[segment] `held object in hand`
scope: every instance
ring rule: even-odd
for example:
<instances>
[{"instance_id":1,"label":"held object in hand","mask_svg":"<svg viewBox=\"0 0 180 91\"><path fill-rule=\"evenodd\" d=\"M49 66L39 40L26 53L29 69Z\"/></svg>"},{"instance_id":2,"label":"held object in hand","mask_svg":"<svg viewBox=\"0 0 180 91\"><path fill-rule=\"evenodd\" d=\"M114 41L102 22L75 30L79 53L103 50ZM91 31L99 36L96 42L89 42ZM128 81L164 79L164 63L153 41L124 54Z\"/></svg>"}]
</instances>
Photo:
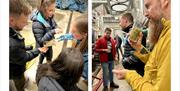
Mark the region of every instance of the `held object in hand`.
<instances>
[{"instance_id":1,"label":"held object in hand","mask_svg":"<svg viewBox=\"0 0 180 91\"><path fill-rule=\"evenodd\" d=\"M67 40L73 40L74 38L72 34L69 33L67 34L62 35L57 38L58 42L60 41Z\"/></svg>"},{"instance_id":2,"label":"held object in hand","mask_svg":"<svg viewBox=\"0 0 180 91\"><path fill-rule=\"evenodd\" d=\"M130 37L129 35L130 40L135 41L133 42L137 42L139 34L141 31L140 29L135 27L135 28L132 29L130 33Z\"/></svg>"}]
</instances>

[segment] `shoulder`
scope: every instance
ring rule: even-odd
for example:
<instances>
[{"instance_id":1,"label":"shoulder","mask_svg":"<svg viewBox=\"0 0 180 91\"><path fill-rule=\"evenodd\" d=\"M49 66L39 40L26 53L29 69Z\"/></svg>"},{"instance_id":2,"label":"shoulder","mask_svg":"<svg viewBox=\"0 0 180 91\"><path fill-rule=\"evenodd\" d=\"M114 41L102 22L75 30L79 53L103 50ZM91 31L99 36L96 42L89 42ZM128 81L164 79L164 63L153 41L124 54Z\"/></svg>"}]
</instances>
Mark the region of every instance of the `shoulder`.
<instances>
[{"instance_id":1,"label":"shoulder","mask_svg":"<svg viewBox=\"0 0 180 91\"><path fill-rule=\"evenodd\" d=\"M64 91L64 90L58 82L54 79L51 77L45 76L41 78L39 82L38 87L39 90L37 91L45 91L43 90L48 91Z\"/></svg>"},{"instance_id":2,"label":"shoulder","mask_svg":"<svg viewBox=\"0 0 180 91\"><path fill-rule=\"evenodd\" d=\"M47 89L49 84L50 79L49 81L48 77L45 76L41 78L38 84L39 91L40 90L41 91L40 89Z\"/></svg>"},{"instance_id":3,"label":"shoulder","mask_svg":"<svg viewBox=\"0 0 180 91\"><path fill-rule=\"evenodd\" d=\"M33 21L32 28L44 29L42 28L44 28L42 24L41 23L37 21Z\"/></svg>"}]
</instances>

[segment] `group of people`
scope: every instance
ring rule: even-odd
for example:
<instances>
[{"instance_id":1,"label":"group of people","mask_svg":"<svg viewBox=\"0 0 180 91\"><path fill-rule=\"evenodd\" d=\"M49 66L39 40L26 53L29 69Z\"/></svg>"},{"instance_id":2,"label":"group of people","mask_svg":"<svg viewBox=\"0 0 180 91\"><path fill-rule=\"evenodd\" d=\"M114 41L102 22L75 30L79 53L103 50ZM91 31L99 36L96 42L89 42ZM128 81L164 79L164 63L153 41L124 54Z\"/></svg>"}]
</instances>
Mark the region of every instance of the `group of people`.
<instances>
[{"instance_id":1,"label":"group of people","mask_svg":"<svg viewBox=\"0 0 180 91\"><path fill-rule=\"evenodd\" d=\"M39 65L37 71L36 78L36 82L38 86L38 91L81 91L77 85L78 82L81 76L88 82L88 15L84 14L74 19L71 25L70 30L74 38L78 42L71 48L64 48L56 59L52 61L53 53L52 46L44 46L44 43L54 39L54 35L62 32L62 30L58 28L56 23L54 19L55 5L55 0L42 0L39 6L36 11L32 14L31 10L26 1L22 0L10 0L9 31L9 48L10 59L9 63L10 69L9 68L10 76L10 91L24 91L25 79L24 75L26 62L30 61L39 55ZM146 38L145 34L141 32L138 36L138 40L136 42L129 39L129 34L134 22L133 17L131 13L126 13L121 16L119 25L125 33L125 41L123 48L124 50L122 62L124 69L114 69L114 62L117 48L114 40L111 36L112 28L105 28L104 35L96 41L95 51L99 53L99 60L100 60L103 72L103 91L108 91L108 84L110 81L110 87L115 88L120 87L113 81L114 77L113 74L115 74L118 79L125 79L130 85L134 91L170 91L171 88L170 83L171 74L170 71L170 56L171 48L170 50L171 36L171 24L170 20L171 14L170 15L171 0L144 0L145 8L146 8L144 14L149 19L148 26L149 30L148 32L149 36L147 38L149 41L150 47L150 52L146 50L146 46L143 42ZM20 32L28 23L29 15L31 14L32 25L32 29L36 42L36 48L32 50L28 50L25 44L24 39L20 33ZM45 57L48 63L42 64Z\"/></svg>"},{"instance_id":2,"label":"group of people","mask_svg":"<svg viewBox=\"0 0 180 91\"><path fill-rule=\"evenodd\" d=\"M42 0L36 11L32 13L31 8L25 0L10 0L9 30L9 45L10 51L9 49L10 59L9 63L10 69L9 68L10 76L9 80L10 84L10 91L24 91L25 81L24 73L26 69L26 62L30 61L35 58L39 55L39 63L36 75L36 82L38 87L38 91L82 91L77 85L78 81L79 81L80 77L83 77L87 84L88 74L88 65L87 67L88 61L88 14L83 14L75 18L71 24L70 32L72 33L73 37L78 42L71 48L63 48L59 55L56 59L52 61L53 54L53 50L52 46L44 46L45 42L50 41L54 39L54 35L62 32L63 30L58 28L56 23L54 19L55 5L55 0ZM32 50L27 50L25 44L23 36L20 33L23 29L28 23L29 16L31 13L32 26L32 30L35 38L36 44L36 48ZM46 57L46 63L42 64L44 59Z\"/></svg>"},{"instance_id":3,"label":"group of people","mask_svg":"<svg viewBox=\"0 0 180 91\"><path fill-rule=\"evenodd\" d=\"M122 60L122 64L125 69L119 68L115 68L114 70L114 64L116 52L115 44L112 37L110 36L112 29L108 28L105 28L104 32L104 36L97 40L96 43L95 47L95 51L99 53L99 57L101 64L103 72L103 87L104 85L103 91L108 91L108 81L110 81L110 87L117 88L118 88L118 85L114 83L113 79L113 75L114 73L119 80L125 79L130 85L133 91L170 91L171 89L170 81L171 77L170 66L170 57L171 49L170 51L171 37L171 24L170 19L171 15L170 13L171 1L169 0L144 0L145 9L144 14L148 19L148 35L147 37L147 33L141 32L139 33L137 37L137 41L134 41L129 38L130 33L134 22L133 21L133 17L131 13L126 13L121 15L119 24L122 29L123 32L125 32L124 41L125 42L123 46L124 51ZM146 41L147 39L149 42L149 48L146 49ZM149 52L147 49L150 49Z\"/></svg>"}]
</instances>

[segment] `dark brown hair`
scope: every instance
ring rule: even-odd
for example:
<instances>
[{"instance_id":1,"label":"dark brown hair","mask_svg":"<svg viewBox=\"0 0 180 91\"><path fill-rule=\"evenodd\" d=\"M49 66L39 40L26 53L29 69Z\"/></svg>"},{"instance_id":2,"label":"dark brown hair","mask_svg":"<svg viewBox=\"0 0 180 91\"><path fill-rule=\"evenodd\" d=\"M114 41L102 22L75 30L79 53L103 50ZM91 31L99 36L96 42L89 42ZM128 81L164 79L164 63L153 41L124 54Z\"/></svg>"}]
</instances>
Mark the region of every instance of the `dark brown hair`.
<instances>
[{"instance_id":1,"label":"dark brown hair","mask_svg":"<svg viewBox=\"0 0 180 91\"><path fill-rule=\"evenodd\" d=\"M107 31L112 32L111 28L105 28L105 29L104 33L105 32Z\"/></svg>"},{"instance_id":2,"label":"dark brown hair","mask_svg":"<svg viewBox=\"0 0 180 91\"><path fill-rule=\"evenodd\" d=\"M40 79L45 76L51 77L55 79L64 89L66 91L71 91L75 89L78 89L76 85L80 78L82 74L83 68L83 57L79 49L75 48L64 48L56 59L49 64L43 64L39 65L38 70L37 68L36 81L38 85L40 80Z\"/></svg>"},{"instance_id":3,"label":"dark brown hair","mask_svg":"<svg viewBox=\"0 0 180 91\"><path fill-rule=\"evenodd\" d=\"M23 14L27 16L31 13L31 8L29 4L29 3L24 0L10 0L9 3L10 3L9 7L10 5L9 11L10 15L17 16L21 16L19 15Z\"/></svg>"},{"instance_id":4,"label":"dark brown hair","mask_svg":"<svg viewBox=\"0 0 180 91\"><path fill-rule=\"evenodd\" d=\"M84 38L82 40L78 46L79 50L80 48L81 53L86 52L84 51L88 49L88 15L89 14L84 14L78 17L74 20L76 22L76 26L75 26L77 29L79 33L83 35L83 34L87 34L87 36Z\"/></svg>"},{"instance_id":5,"label":"dark brown hair","mask_svg":"<svg viewBox=\"0 0 180 91\"><path fill-rule=\"evenodd\" d=\"M70 85L75 85L79 80L82 74L83 68L83 58L81 52L80 53L79 49L75 48L65 48L64 50L63 48L60 54L50 65L51 66L53 71L59 74L59 80L58 80L61 85L62 85L64 89L68 89L68 87L72 86Z\"/></svg>"}]
</instances>

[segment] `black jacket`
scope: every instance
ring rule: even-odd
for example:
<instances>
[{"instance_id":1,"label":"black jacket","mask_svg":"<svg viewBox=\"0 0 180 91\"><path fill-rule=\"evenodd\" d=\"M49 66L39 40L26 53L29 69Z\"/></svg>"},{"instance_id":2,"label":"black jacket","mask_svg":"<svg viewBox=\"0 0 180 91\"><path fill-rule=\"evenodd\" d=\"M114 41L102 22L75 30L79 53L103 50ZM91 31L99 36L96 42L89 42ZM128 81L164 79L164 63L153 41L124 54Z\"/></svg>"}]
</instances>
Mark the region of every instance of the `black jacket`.
<instances>
[{"instance_id":1,"label":"black jacket","mask_svg":"<svg viewBox=\"0 0 180 91\"><path fill-rule=\"evenodd\" d=\"M62 87L56 80L51 77L45 76L44 78L43 76L39 82L38 87L38 91L65 91Z\"/></svg>"},{"instance_id":2,"label":"black jacket","mask_svg":"<svg viewBox=\"0 0 180 91\"><path fill-rule=\"evenodd\" d=\"M27 62L31 60L37 56L39 56L37 55L41 52L37 49L32 50L28 51L27 51L25 46L24 39L18 32L10 27L9 30L9 46L10 50L9 48L10 62L10 79L12 78L16 78L22 75L23 75L24 71L25 71L25 67L26 63Z\"/></svg>"},{"instance_id":3,"label":"black jacket","mask_svg":"<svg viewBox=\"0 0 180 91\"><path fill-rule=\"evenodd\" d=\"M55 30L54 30L57 26L57 25L54 19L53 18L53 17L48 19L47 21L40 12L36 11L35 11L33 15L31 17L32 22L33 20L32 29L35 37L36 43L36 47L43 47L43 44L47 41L49 41L53 39L54 38Z\"/></svg>"},{"instance_id":4,"label":"black jacket","mask_svg":"<svg viewBox=\"0 0 180 91\"><path fill-rule=\"evenodd\" d=\"M126 35L125 38L125 42L123 48L124 46L124 51L122 65L123 63L124 68L134 70L138 71L136 72L139 73L142 77L144 74L144 65L145 65L140 59L133 55L133 52L136 50L129 44L128 37L130 37ZM132 25L129 26L122 31L124 31L128 33L130 30L131 27L132 29Z\"/></svg>"}]
</instances>

